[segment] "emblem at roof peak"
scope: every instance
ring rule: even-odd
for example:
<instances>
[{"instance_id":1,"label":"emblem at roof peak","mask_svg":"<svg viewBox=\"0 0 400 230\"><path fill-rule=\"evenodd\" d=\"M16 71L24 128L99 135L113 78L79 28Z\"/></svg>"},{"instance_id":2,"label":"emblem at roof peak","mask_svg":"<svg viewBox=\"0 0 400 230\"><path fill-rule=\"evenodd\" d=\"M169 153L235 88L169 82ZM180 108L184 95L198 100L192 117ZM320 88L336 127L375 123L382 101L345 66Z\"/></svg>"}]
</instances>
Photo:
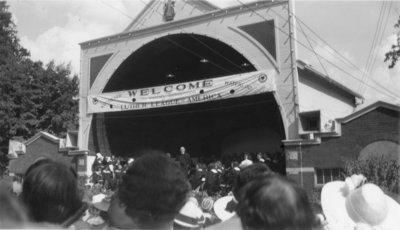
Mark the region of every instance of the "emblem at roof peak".
<instances>
[{"instance_id":1,"label":"emblem at roof peak","mask_svg":"<svg viewBox=\"0 0 400 230\"><path fill-rule=\"evenodd\" d=\"M175 16L175 0L166 0L164 4L164 9L163 20L167 22L173 20Z\"/></svg>"}]
</instances>

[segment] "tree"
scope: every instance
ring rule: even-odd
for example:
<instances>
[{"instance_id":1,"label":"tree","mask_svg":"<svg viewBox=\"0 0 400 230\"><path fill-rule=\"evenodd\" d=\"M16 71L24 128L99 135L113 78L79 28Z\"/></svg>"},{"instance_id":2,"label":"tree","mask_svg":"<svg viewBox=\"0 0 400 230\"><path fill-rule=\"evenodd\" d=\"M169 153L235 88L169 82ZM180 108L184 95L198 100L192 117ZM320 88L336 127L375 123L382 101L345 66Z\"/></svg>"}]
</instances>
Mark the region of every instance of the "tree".
<instances>
[{"instance_id":1,"label":"tree","mask_svg":"<svg viewBox=\"0 0 400 230\"><path fill-rule=\"evenodd\" d=\"M77 129L78 121L78 101L73 99L78 95L78 76L71 76L71 70L70 65L55 65L53 61L44 66L43 63L31 60L28 51L19 44L15 25L12 21L6 2L0 0L0 146L7 146L10 138L14 136L23 136L26 140L42 129L58 136L62 136L70 129Z\"/></svg>"},{"instance_id":2,"label":"tree","mask_svg":"<svg viewBox=\"0 0 400 230\"><path fill-rule=\"evenodd\" d=\"M366 177L368 181L378 185L385 191L393 192L399 194L400 192L400 165L397 161L390 158L382 154L376 153L376 154L365 158L351 159L344 159L344 173L345 177L349 177L354 174L362 174Z\"/></svg>"},{"instance_id":3,"label":"tree","mask_svg":"<svg viewBox=\"0 0 400 230\"><path fill-rule=\"evenodd\" d=\"M5 1L0 1L0 59L0 65L4 64L8 61L14 60L21 60L29 56L29 52L19 44L19 40L17 36L17 32L16 27L12 20L11 14L8 10L8 6Z\"/></svg>"},{"instance_id":4,"label":"tree","mask_svg":"<svg viewBox=\"0 0 400 230\"><path fill-rule=\"evenodd\" d=\"M400 31L397 36L397 44L393 44L391 48L385 55L385 62L388 61L390 62L389 67L389 68L393 68L398 60L400 56ZM394 26L396 28L400 28L400 16L397 22Z\"/></svg>"}]
</instances>

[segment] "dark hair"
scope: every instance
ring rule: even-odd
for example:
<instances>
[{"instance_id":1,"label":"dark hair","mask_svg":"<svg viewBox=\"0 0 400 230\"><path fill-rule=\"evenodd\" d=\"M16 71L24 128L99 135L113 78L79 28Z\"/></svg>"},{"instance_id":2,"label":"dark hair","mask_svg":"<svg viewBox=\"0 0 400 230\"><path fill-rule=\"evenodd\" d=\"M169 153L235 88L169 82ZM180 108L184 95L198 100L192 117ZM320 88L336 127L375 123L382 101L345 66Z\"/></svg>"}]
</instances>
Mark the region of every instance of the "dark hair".
<instances>
[{"instance_id":1,"label":"dark hair","mask_svg":"<svg viewBox=\"0 0 400 230\"><path fill-rule=\"evenodd\" d=\"M303 189L287 179L281 176L276 175L274 176L269 176L265 178L252 181L245 186L240 194L237 212L241 220L244 229L255 230L267 229L272 230L311 230L315 225L315 218L306 193Z\"/></svg>"},{"instance_id":2,"label":"dark hair","mask_svg":"<svg viewBox=\"0 0 400 230\"><path fill-rule=\"evenodd\" d=\"M25 174L23 183L22 200L25 204L33 221L38 222L47 222L60 224L75 214L83 205L80 193L77 186L77 176L75 171L64 164L47 159L44 159L36 162L28 168Z\"/></svg>"},{"instance_id":3,"label":"dark hair","mask_svg":"<svg viewBox=\"0 0 400 230\"><path fill-rule=\"evenodd\" d=\"M161 223L171 221L185 203L187 197L190 189L190 185L185 174L176 162L162 154L147 154L136 159L124 175L118 191L118 196L121 202L126 205L125 213L130 217L135 219L138 225L142 225L152 223Z\"/></svg>"},{"instance_id":4,"label":"dark hair","mask_svg":"<svg viewBox=\"0 0 400 230\"><path fill-rule=\"evenodd\" d=\"M272 172L269 168L269 167L262 163L255 163L246 167L242 170L240 172L236 179L234 187L232 191L236 199L239 197L239 193L240 189L244 187L247 183L259 177L264 177L270 174L272 174Z\"/></svg>"}]
</instances>

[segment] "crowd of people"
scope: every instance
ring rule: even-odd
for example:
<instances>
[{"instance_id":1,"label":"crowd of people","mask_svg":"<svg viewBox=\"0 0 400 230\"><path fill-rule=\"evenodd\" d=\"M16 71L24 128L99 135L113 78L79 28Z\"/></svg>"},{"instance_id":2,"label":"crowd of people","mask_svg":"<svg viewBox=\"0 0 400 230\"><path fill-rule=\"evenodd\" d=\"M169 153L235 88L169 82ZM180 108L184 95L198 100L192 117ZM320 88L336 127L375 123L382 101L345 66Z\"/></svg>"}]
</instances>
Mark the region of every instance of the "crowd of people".
<instances>
[{"instance_id":1,"label":"crowd of people","mask_svg":"<svg viewBox=\"0 0 400 230\"><path fill-rule=\"evenodd\" d=\"M178 154L173 155L167 152L165 155L178 163L188 176L190 184L195 191L204 191L211 196L217 196L226 195L232 188L236 177L242 168L257 162L265 164L274 172L279 172L279 154L271 154L259 152L257 153L249 153L247 152L240 154L235 153L218 158L214 156L204 157L193 157L187 152L185 146L180 146ZM92 175L90 179L90 184L95 184L105 189L114 191L117 187L119 181L121 181L121 177L130 165L134 162L134 158L129 158L110 156L104 156L97 152L95 160L92 166Z\"/></svg>"},{"instance_id":2,"label":"crowd of people","mask_svg":"<svg viewBox=\"0 0 400 230\"><path fill-rule=\"evenodd\" d=\"M225 168L223 163L211 162L206 174L197 175L201 168L199 162L195 164L195 172L191 169L192 159L181 149L182 158L173 159L167 154L145 154L134 159L127 159L124 163L119 159L108 158L98 155L93 167L93 171L111 171L111 178L117 178L115 166L119 160L121 172L115 182L102 175L100 179L91 176L89 186L99 186L113 192L108 194L101 191L86 200L84 192L78 185L78 177L75 171L67 165L45 158L38 159L27 169L22 180L22 192L16 195L0 188L0 228L81 229L156 229L177 230L200 229L291 230L338 229L353 230L372 229L391 230L400 229L400 205L386 195L378 186L368 183L362 175L355 175L343 181L330 182L323 187L321 197L321 208L317 213L309 200L305 191L297 184L271 170L266 163L261 160L254 162L247 156L242 161ZM221 186L214 190L213 186L207 185L207 181L211 181L209 172L218 174L218 169L232 172L230 185L224 194L219 193L226 181L221 172L217 179Z\"/></svg>"}]
</instances>

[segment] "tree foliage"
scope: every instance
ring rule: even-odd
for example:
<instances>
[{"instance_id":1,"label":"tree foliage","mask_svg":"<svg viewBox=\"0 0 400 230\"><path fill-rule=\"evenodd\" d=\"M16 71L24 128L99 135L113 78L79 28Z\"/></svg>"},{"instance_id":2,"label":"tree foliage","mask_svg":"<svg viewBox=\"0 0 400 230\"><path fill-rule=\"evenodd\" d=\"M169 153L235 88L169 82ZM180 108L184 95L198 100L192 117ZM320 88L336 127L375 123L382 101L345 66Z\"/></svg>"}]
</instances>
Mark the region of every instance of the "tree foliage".
<instances>
[{"instance_id":1,"label":"tree foliage","mask_svg":"<svg viewBox=\"0 0 400 230\"><path fill-rule=\"evenodd\" d=\"M400 56L400 31L397 36L397 44L393 44L391 48L385 55L385 63L387 60L390 64L389 63L389 68L393 68L398 60ZM394 27L399 29L400 27L400 16L397 22Z\"/></svg>"},{"instance_id":2,"label":"tree foliage","mask_svg":"<svg viewBox=\"0 0 400 230\"><path fill-rule=\"evenodd\" d=\"M378 185L385 191L400 193L400 165L397 161L390 158L385 155L381 154L377 154L366 158L354 159L348 159L344 160L345 164L344 171L345 177L348 177L354 174L362 174L366 177L368 181Z\"/></svg>"},{"instance_id":3,"label":"tree foliage","mask_svg":"<svg viewBox=\"0 0 400 230\"><path fill-rule=\"evenodd\" d=\"M70 65L55 65L53 61L46 65L40 62L31 60L28 51L20 45L17 35L16 27L11 18L6 2L0 0L0 146L8 145L8 140L14 136L22 136L26 139L32 136L37 132L43 130L59 136L63 136L68 129L76 129L78 122L78 101L73 99L78 95L78 76L71 76L71 70Z\"/></svg>"}]
</instances>

